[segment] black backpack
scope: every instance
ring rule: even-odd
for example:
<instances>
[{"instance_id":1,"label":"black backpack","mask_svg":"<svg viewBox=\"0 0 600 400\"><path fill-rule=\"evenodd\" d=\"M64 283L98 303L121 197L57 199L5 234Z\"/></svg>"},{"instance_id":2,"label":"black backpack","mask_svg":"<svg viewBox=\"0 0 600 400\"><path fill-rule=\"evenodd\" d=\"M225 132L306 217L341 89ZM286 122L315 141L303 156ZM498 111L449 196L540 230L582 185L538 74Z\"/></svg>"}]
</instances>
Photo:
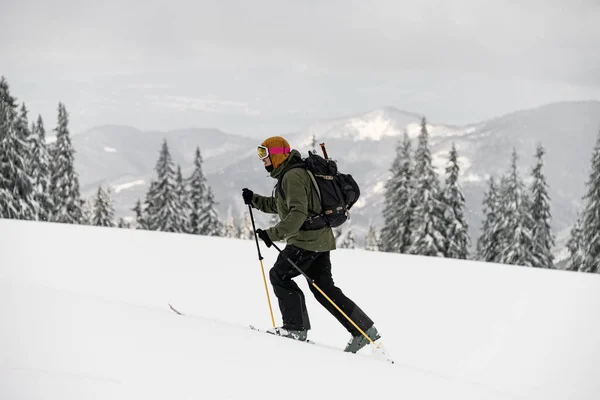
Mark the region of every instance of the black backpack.
<instances>
[{"instance_id":1,"label":"black backpack","mask_svg":"<svg viewBox=\"0 0 600 400\"><path fill-rule=\"evenodd\" d=\"M285 194L282 187L281 182L286 172L294 168L302 168L306 169L317 191L322 207L322 213L318 215L309 217L302 227L303 230L319 229L325 226L338 227L347 221L349 215L348 211L357 201L360 195L360 190L358 184L350 174L343 174L338 171L336 162L330 159L326 159L313 152L309 151L309 156L305 158L301 162L289 165L284 171L278 179L277 186L280 194L285 200Z\"/></svg>"}]
</instances>

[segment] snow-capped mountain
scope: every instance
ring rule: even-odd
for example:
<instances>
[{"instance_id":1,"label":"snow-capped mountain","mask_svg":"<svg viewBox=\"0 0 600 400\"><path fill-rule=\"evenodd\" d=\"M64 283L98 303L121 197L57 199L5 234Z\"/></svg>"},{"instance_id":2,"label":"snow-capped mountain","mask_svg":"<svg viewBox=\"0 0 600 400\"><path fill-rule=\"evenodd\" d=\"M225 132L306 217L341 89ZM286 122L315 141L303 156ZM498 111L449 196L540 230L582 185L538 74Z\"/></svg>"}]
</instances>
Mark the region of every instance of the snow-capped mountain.
<instances>
[{"instance_id":1,"label":"snow-capped mountain","mask_svg":"<svg viewBox=\"0 0 600 400\"><path fill-rule=\"evenodd\" d=\"M508 170L512 149L516 148L519 158L518 165L527 183L534 163L535 148L540 142L546 149L545 170L552 202L553 228L557 236L557 252L561 250L581 202L589 172L592 151L600 125L600 101L558 103L521 111L465 126L454 126L428 121L433 161L442 180L451 145L455 143L459 152L463 187L467 202L471 238L474 244L480 232L483 195L490 175L499 177ZM260 140L230 134L214 129L196 129L162 132L142 132L133 128L105 126L73 136L76 153L76 163L85 195L92 196L100 183L112 185L117 216L131 216L137 198L143 198L157 158L161 140L167 139L175 162L181 164L184 174L190 174L195 146L200 146L204 160L205 173L219 203L218 207L224 218L230 207L240 216L245 208L240 196L241 188L248 187L258 193L271 194L274 183L255 156L255 147ZM405 129L413 140L413 151L420 128L421 115L387 107L360 115L316 122L303 131L282 135L305 156L312 147L313 134L318 143L325 142L330 157L337 160L340 170L352 174L361 186L362 194L352 213L352 226L361 245L370 222L381 228L384 187L397 146ZM267 224L267 218L257 213L258 224Z\"/></svg>"}]
</instances>

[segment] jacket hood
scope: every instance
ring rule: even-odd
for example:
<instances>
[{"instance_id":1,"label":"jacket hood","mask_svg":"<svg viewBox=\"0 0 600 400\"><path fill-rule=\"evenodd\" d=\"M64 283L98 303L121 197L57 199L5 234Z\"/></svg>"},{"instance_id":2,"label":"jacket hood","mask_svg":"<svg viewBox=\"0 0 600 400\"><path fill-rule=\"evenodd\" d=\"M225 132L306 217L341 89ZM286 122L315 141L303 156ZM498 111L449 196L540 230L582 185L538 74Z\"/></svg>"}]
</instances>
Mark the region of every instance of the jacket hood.
<instances>
[{"instance_id":1,"label":"jacket hood","mask_svg":"<svg viewBox=\"0 0 600 400\"><path fill-rule=\"evenodd\" d=\"M275 179L279 179L278 178L287 167L288 166L292 164L297 163L302 161L302 158L300 152L294 149L295 150L291 150L290 154L282 164L270 172L270 176Z\"/></svg>"}]
</instances>

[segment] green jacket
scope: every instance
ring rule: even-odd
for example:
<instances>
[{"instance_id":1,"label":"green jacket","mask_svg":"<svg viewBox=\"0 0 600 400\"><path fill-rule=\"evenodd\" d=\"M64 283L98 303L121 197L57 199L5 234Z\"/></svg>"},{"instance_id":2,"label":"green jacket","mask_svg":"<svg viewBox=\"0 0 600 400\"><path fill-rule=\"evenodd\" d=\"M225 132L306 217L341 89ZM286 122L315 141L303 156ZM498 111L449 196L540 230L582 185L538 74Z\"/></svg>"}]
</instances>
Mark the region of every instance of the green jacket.
<instances>
[{"instance_id":1,"label":"green jacket","mask_svg":"<svg viewBox=\"0 0 600 400\"><path fill-rule=\"evenodd\" d=\"M274 190L273 196L262 196L254 193L252 206L260 211L279 215L280 221L277 225L265 230L273 242L285 240L289 244L306 250L318 252L332 251L337 247L332 230L329 226L316 230L300 230L301 226L309 216L318 215L321 211L321 205L313 183L307 171L302 168L293 168L285 173L282 180L282 188L285 194L285 201L278 190ZM272 178L277 179L288 165L301 161L301 154L296 150L292 150L288 158L277 168L270 172Z\"/></svg>"}]
</instances>

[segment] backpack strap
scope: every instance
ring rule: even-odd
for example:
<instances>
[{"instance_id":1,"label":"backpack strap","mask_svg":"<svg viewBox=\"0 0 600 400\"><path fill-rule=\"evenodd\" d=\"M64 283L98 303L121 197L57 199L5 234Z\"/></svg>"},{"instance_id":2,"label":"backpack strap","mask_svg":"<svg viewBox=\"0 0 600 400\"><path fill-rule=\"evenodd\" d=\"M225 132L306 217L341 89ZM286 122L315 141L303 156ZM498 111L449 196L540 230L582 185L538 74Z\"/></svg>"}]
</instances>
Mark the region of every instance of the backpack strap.
<instances>
[{"instance_id":1,"label":"backpack strap","mask_svg":"<svg viewBox=\"0 0 600 400\"><path fill-rule=\"evenodd\" d=\"M313 173L308 168L307 170L308 174L312 181L315 188L320 202L322 202L321 196L320 189Z\"/></svg>"},{"instance_id":2,"label":"backpack strap","mask_svg":"<svg viewBox=\"0 0 600 400\"><path fill-rule=\"evenodd\" d=\"M276 186L276 190L280 193L281 197L285 200L285 194L282 187L282 181L285 173L294 168L304 168L307 172L310 178L317 193L320 203L322 200L320 190L314 174L307 168L307 164L303 161L298 163L292 164L287 167L278 178ZM299 230L309 230L320 229L328 225L327 224L323 215L324 214L319 214L308 217Z\"/></svg>"}]
</instances>

